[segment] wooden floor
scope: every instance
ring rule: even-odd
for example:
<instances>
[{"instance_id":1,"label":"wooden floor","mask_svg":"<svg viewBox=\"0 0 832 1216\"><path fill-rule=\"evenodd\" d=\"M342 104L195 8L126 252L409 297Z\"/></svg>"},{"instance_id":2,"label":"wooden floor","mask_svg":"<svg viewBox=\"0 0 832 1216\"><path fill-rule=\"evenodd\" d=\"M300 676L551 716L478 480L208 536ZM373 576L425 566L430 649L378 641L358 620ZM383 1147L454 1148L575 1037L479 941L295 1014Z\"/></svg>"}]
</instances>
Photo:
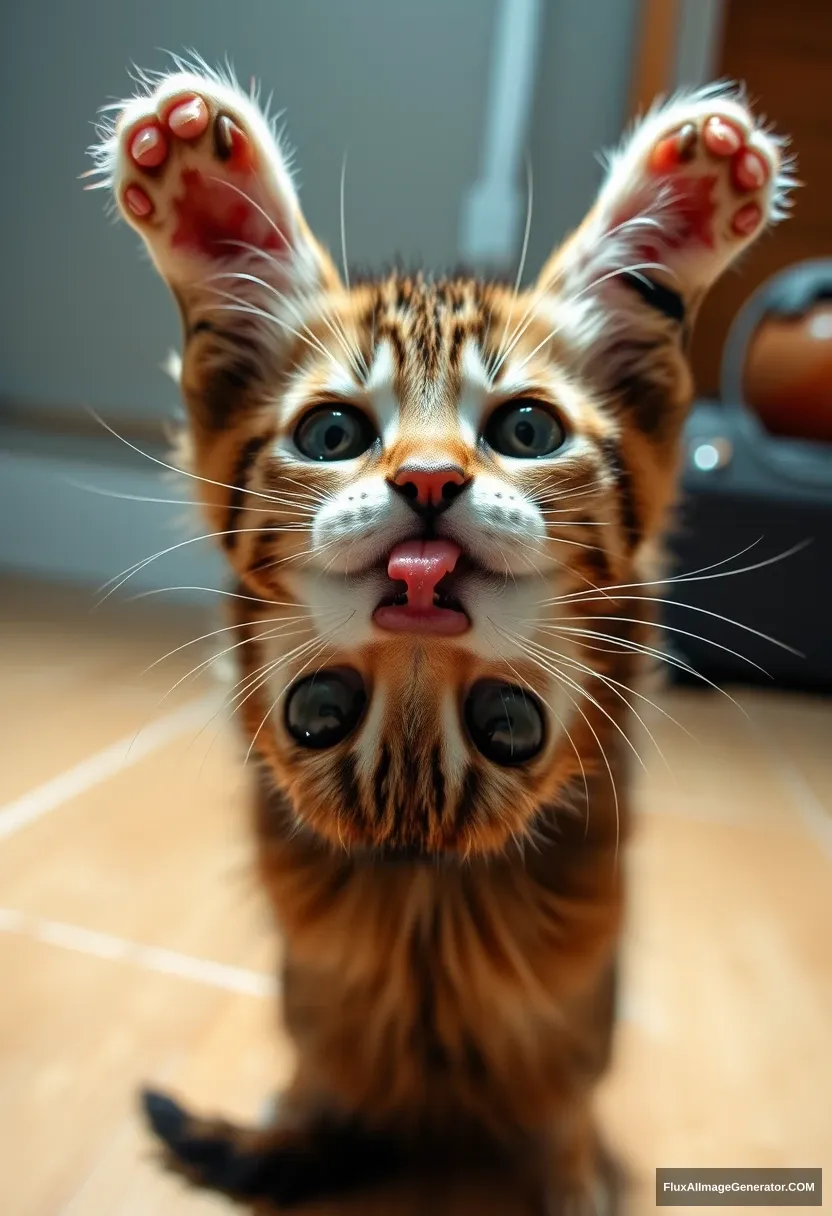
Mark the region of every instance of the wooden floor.
<instances>
[{"instance_id":1,"label":"wooden floor","mask_svg":"<svg viewBox=\"0 0 832 1216\"><path fill-rule=\"evenodd\" d=\"M167 650L216 626L197 614L136 605L90 613L88 595L10 582L2 587L3 761L0 771L0 1205L1 1216L199 1216L231 1210L219 1199L191 1192L157 1169L134 1106L134 1091L145 1080L174 1088L196 1103L252 1119L291 1064L274 1019L270 970L276 946L249 875L241 794L241 756L225 728L212 681L188 679L164 696L207 653L199 643L144 671ZM830 703L773 693L736 692L737 705L714 693L665 693L661 704L693 737L659 715L650 725L665 757L646 749L639 818L629 861L631 893L623 1004L614 1069L599 1098L603 1120L633 1179L632 1213L651 1212L656 1165L825 1165L832 1189L832 715Z\"/></svg>"}]
</instances>

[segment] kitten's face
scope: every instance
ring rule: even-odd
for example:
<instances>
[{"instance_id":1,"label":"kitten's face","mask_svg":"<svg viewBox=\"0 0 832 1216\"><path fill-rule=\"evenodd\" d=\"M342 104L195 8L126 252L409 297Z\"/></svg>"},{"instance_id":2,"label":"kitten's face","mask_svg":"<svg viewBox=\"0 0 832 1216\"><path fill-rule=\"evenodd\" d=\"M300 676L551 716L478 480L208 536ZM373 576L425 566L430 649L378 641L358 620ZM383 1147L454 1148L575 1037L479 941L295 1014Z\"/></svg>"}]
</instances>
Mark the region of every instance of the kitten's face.
<instances>
[{"instance_id":1,"label":"kitten's face","mask_svg":"<svg viewBox=\"0 0 832 1216\"><path fill-rule=\"evenodd\" d=\"M500 849L510 835L520 836L534 811L577 766L569 733L589 670L598 667L598 642L582 633L598 605L600 586L627 581L634 549L622 503L620 425L569 361L569 347L549 339L558 319L550 305L501 287L464 280L434 283L396 278L331 294L304 318L310 342L295 342L294 365L268 392L250 458L236 478L249 491L217 525L240 530L227 550L251 593L288 606L255 606L265 640L248 645L243 656L255 685L260 665L277 664L245 707L299 816L335 842L414 850ZM198 337L189 356L191 375L199 380L201 364Z\"/></svg>"},{"instance_id":2,"label":"kitten's face","mask_svg":"<svg viewBox=\"0 0 832 1216\"><path fill-rule=\"evenodd\" d=\"M741 100L710 89L652 112L613 159L598 199L581 228L546 264L535 288L525 294L471 280L434 282L397 276L349 288L307 228L281 151L255 102L219 76L176 72L125 104L96 154L125 218L138 230L180 304L185 326L182 386L189 409L191 468L239 585L243 679L231 697L301 824L336 844L430 853L496 851L532 830L536 812L582 770L589 752L610 765L591 717L608 737L622 714L622 655L638 650L628 589L644 581L650 549L673 491L677 441L692 385L683 354L687 320L710 283L781 210L788 181L776 141L758 129Z\"/></svg>"}]
</instances>

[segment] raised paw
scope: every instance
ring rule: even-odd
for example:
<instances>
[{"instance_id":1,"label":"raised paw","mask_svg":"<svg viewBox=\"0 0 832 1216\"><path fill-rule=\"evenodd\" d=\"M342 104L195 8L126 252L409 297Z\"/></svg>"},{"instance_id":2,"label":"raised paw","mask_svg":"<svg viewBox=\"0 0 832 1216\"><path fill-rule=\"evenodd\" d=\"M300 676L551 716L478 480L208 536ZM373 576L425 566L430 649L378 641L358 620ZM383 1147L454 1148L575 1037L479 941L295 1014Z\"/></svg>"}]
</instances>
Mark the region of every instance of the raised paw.
<instances>
[{"instance_id":1,"label":"raised paw","mask_svg":"<svg viewBox=\"0 0 832 1216\"><path fill-rule=\"evenodd\" d=\"M637 124L608 162L608 170L595 204L577 233L548 263L541 278L561 294L583 302L581 307L624 305L633 293L618 290L622 285L635 286L646 301L673 320L691 319L702 296L732 261L771 224L787 216L794 163L785 154L786 142L762 127L734 88L712 86L654 109ZM656 282L665 292L654 292Z\"/></svg>"},{"instance_id":2,"label":"raised paw","mask_svg":"<svg viewBox=\"0 0 832 1216\"><path fill-rule=\"evenodd\" d=\"M722 90L707 90L657 110L642 121L614 159L600 200L608 227L625 231L628 225L642 230L633 248L634 256L666 270L677 289L686 294L708 286L734 257L771 222L783 217L787 191L792 181L784 160L782 142L761 128L744 102Z\"/></svg>"},{"instance_id":3,"label":"raised paw","mask_svg":"<svg viewBox=\"0 0 832 1216\"><path fill-rule=\"evenodd\" d=\"M181 71L163 79L151 94L127 101L116 119L114 133L99 157L110 178L121 214L144 238L161 273L174 282L196 278L208 262L240 257L241 250L254 249L277 258L285 255L295 229L295 197L288 174L267 121L254 102L231 84Z\"/></svg>"}]
</instances>

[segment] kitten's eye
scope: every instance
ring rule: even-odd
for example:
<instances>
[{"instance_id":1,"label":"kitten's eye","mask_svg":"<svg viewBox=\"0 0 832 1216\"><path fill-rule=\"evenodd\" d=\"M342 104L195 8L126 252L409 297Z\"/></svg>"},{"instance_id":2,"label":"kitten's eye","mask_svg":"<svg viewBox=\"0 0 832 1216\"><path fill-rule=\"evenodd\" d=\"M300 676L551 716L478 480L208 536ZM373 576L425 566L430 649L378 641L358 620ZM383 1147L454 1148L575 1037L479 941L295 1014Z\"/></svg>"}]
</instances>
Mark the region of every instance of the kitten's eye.
<instances>
[{"instance_id":1,"label":"kitten's eye","mask_svg":"<svg viewBox=\"0 0 832 1216\"><path fill-rule=\"evenodd\" d=\"M367 699L363 681L358 672L348 668L340 668L314 674L298 682L290 692L286 702L285 719L288 731L300 746L315 749L329 748L344 739L355 727L361 718Z\"/></svg>"},{"instance_id":2,"label":"kitten's eye","mask_svg":"<svg viewBox=\"0 0 832 1216\"><path fill-rule=\"evenodd\" d=\"M526 399L511 401L496 411L489 420L485 432L485 438L493 449L503 455L520 459L533 459L550 455L561 447L566 439L566 432L555 414L546 405Z\"/></svg>"},{"instance_id":3,"label":"kitten's eye","mask_svg":"<svg viewBox=\"0 0 832 1216\"><path fill-rule=\"evenodd\" d=\"M348 406L323 406L311 410L301 419L294 433L294 442L302 454L311 459L321 461L336 461L352 459L360 455L370 447L376 438L375 430L367 417L358 409Z\"/></svg>"},{"instance_id":4,"label":"kitten's eye","mask_svg":"<svg viewBox=\"0 0 832 1216\"><path fill-rule=\"evenodd\" d=\"M525 689L496 680L484 679L474 684L465 702L464 715L467 728L474 745L488 759L501 766L515 766L527 762L541 750L544 740L544 719L536 698Z\"/></svg>"}]
</instances>

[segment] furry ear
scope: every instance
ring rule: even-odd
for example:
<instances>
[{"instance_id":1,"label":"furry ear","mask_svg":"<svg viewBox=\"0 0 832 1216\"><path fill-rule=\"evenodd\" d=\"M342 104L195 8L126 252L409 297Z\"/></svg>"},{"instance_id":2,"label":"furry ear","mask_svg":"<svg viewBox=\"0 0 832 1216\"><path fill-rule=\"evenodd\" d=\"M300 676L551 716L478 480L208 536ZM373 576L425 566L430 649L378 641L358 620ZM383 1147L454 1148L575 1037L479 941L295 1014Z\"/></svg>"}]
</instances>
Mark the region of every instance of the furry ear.
<instances>
[{"instance_id":1,"label":"furry ear","mask_svg":"<svg viewBox=\"0 0 832 1216\"><path fill-rule=\"evenodd\" d=\"M681 353L702 296L724 269L767 228L785 216L793 177L783 155L783 142L760 128L738 90L722 85L677 98L652 110L635 128L609 162L607 174L594 206L580 228L545 265L537 288L552 309L554 322L604 391L648 391L651 403L643 421L653 427L662 411L662 395L679 400L689 389L689 376Z\"/></svg>"},{"instance_id":2,"label":"furry ear","mask_svg":"<svg viewBox=\"0 0 832 1216\"><path fill-rule=\"evenodd\" d=\"M233 80L199 64L199 72L181 71L155 78L142 76L143 93L114 107L93 155L105 185L111 186L120 213L141 235L157 268L171 286L187 314L208 307L212 299L273 310L275 306L339 283L332 263L311 234L302 215L290 172L290 162L255 98L246 96Z\"/></svg>"}]
</instances>

